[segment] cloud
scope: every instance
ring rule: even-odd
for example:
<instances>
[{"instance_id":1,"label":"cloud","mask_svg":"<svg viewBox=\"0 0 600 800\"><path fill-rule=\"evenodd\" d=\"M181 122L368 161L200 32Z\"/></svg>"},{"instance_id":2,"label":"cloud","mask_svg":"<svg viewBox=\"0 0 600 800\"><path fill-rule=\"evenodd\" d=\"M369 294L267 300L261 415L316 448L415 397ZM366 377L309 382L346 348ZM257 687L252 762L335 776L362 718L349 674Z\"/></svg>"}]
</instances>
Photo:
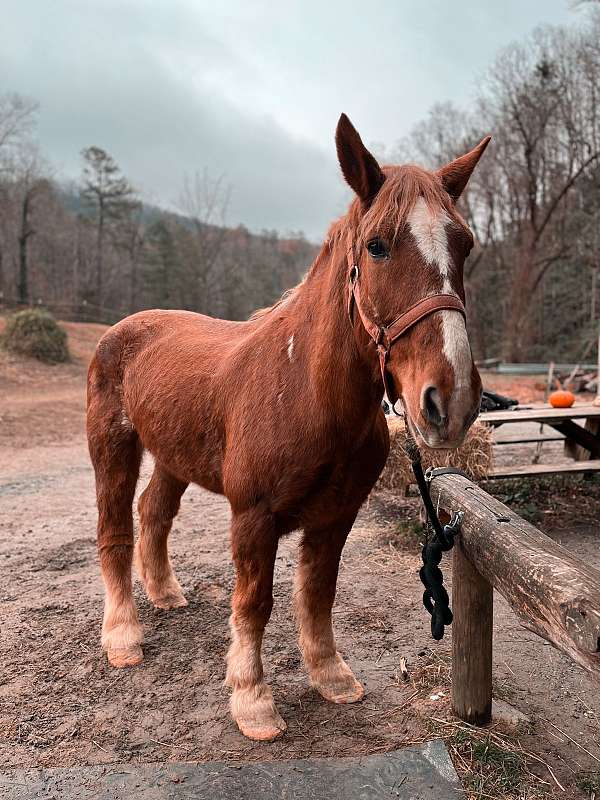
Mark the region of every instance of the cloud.
<instances>
[{"instance_id":1,"label":"cloud","mask_svg":"<svg viewBox=\"0 0 600 800\"><path fill-rule=\"evenodd\" d=\"M72 2L53 2L53 13L28 41L28 48L21 45L17 16L12 14L12 29L3 27L0 67L6 86L40 99L40 140L66 177L80 174L80 149L93 143L108 150L143 194L155 202L172 205L177 201L185 174L207 168L212 176L224 175L232 190L227 220L231 224L243 223L255 229L303 230L314 238L323 235L333 213L342 212L345 194L334 158L333 131L329 151L289 133L271 116L237 107L219 89L221 79L250 83L254 77L231 49L196 27L185 26L185 15L170 14L166 5L148 15L142 5L108 3L101 12L93 7L83 21ZM20 44L4 48L4 39ZM64 24L72 11L72 25Z\"/></svg>"},{"instance_id":2,"label":"cloud","mask_svg":"<svg viewBox=\"0 0 600 800\"><path fill-rule=\"evenodd\" d=\"M392 146L436 101L468 102L472 77L487 64L496 48L542 21L562 21L567 12L565 0L527 5L518 0L482 5L480 0L465 0L458 10L443 0L376 0L367 7L355 0L280 0L228 0L227 4L206 0L32 0L4 5L0 29L0 90L17 91L40 100L39 136L43 150L67 178L80 173L80 150L94 143L112 154L132 182L153 202L174 205L185 175L206 168L214 178L223 174L232 187L228 222L246 224L254 229L303 230L313 238L321 238L332 219L343 212L349 195L336 166L333 133L340 111L348 112L367 142L378 141Z\"/></svg>"}]
</instances>

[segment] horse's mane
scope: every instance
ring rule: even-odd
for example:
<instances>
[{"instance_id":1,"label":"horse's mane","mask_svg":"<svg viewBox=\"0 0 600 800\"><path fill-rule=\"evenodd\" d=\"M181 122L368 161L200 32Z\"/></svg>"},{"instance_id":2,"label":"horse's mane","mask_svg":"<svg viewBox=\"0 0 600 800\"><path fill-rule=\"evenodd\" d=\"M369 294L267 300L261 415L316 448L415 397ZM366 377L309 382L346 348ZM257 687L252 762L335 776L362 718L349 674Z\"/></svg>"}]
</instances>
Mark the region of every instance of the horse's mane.
<instances>
[{"instance_id":1,"label":"horse's mane","mask_svg":"<svg viewBox=\"0 0 600 800\"><path fill-rule=\"evenodd\" d=\"M286 303L297 291L304 281L303 279L298 285L286 290L278 300L271 306L258 309L251 314L249 318L250 321L262 318L274 310Z\"/></svg>"},{"instance_id":2,"label":"horse's mane","mask_svg":"<svg viewBox=\"0 0 600 800\"><path fill-rule=\"evenodd\" d=\"M384 166L385 180L369 209L363 215L359 199L355 198L346 214L331 225L325 242L318 256L301 283L285 292L273 305L256 311L250 316L250 320L260 319L288 302L295 294L320 263L323 251L326 247L331 251L339 245L346 248L349 240L356 244L364 244L376 236L382 236L394 241L398 238L405 226L407 218L418 199L422 197L430 208L449 207L450 200L437 175L416 165Z\"/></svg>"}]
</instances>

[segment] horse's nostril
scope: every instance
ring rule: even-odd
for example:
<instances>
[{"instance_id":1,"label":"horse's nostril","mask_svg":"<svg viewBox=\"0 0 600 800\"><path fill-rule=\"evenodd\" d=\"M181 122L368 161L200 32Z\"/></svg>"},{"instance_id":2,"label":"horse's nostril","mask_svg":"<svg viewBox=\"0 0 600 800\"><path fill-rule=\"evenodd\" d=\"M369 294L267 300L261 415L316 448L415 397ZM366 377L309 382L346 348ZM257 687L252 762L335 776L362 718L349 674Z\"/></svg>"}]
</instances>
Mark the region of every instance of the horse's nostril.
<instances>
[{"instance_id":1,"label":"horse's nostril","mask_svg":"<svg viewBox=\"0 0 600 800\"><path fill-rule=\"evenodd\" d=\"M436 386L427 386L423 391L421 404L423 415L428 422L438 427L442 426L446 420L446 411L440 394Z\"/></svg>"}]
</instances>

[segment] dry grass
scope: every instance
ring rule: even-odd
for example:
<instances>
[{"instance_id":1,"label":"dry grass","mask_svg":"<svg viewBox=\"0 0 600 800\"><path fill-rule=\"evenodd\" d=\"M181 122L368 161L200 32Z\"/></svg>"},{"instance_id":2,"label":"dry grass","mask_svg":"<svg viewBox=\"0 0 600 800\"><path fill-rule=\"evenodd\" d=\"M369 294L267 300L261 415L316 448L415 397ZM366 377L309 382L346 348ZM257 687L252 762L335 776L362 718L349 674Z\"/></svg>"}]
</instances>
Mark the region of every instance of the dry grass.
<instances>
[{"instance_id":1,"label":"dry grass","mask_svg":"<svg viewBox=\"0 0 600 800\"><path fill-rule=\"evenodd\" d=\"M424 468L432 467L452 466L462 470L473 479L478 480L487 476L493 467L492 440L492 428L477 421L471 428L463 444L457 450L432 450L421 445L420 449ZM390 451L386 466L375 489L403 490L414 481L410 460L405 453L406 431L404 421L400 418L388 418L388 425L390 436Z\"/></svg>"},{"instance_id":2,"label":"dry grass","mask_svg":"<svg viewBox=\"0 0 600 800\"><path fill-rule=\"evenodd\" d=\"M458 720L452 713L450 700L451 694L451 653L430 650L421 654L424 660L411 671L410 680L414 691L410 698L412 707L427 720L428 734L419 741L441 737L445 742L464 789L463 796L469 800L539 800L565 791L551 765L537 755L524 748L522 742L524 731L520 729L508 729L497 721L484 728L478 728ZM579 788L589 791L592 797L595 790L596 773L585 773L578 782ZM494 694L497 698L500 692L495 690Z\"/></svg>"},{"instance_id":3,"label":"dry grass","mask_svg":"<svg viewBox=\"0 0 600 800\"><path fill-rule=\"evenodd\" d=\"M469 800L479 800L484 797L496 800L535 800L547 797L553 787L564 790L548 764L537 756L523 749L518 738L504 734L496 730L475 728L465 723L439 719L433 719L432 724L433 730L444 739L464 787L465 795ZM533 762L545 770L550 780L542 779L532 770Z\"/></svg>"}]
</instances>

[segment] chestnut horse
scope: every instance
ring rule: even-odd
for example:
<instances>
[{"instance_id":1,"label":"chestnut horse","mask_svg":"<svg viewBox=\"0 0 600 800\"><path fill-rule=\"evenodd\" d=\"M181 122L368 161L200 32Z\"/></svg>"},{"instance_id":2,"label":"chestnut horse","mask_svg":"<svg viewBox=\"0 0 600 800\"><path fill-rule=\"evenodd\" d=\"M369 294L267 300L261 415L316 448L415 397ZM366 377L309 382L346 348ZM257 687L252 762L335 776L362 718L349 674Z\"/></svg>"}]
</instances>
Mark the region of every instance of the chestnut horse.
<instances>
[{"instance_id":1,"label":"chestnut horse","mask_svg":"<svg viewBox=\"0 0 600 800\"><path fill-rule=\"evenodd\" d=\"M274 305L244 322L223 321L191 312L156 310L134 314L108 330L99 343L89 370L87 432L96 479L100 562L106 591L102 644L113 667L131 666L142 662L142 631L132 593L133 529L132 506L143 450L154 455L154 472L139 501L140 531L134 556L149 600L158 608L173 609L187 604L168 557L167 539L185 489L191 482L227 497L231 507L231 549L236 570L225 681L232 690L230 710L241 732L252 739L271 740L286 729L263 677L261 644L272 607L273 568L280 536L302 529L295 595L300 646L312 685L329 701L347 704L362 699L363 689L336 648L331 618L341 552L358 512L385 465L389 444L386 422L381 407L385 383L389 393L401 397L412 429L431 447L458 446L479 410L481 383L472 358L464 320L463 263L474 241L455 205L490 138L435 173L413 166L379 166L346 116L341 115L335 136L342 173L356 195L347 214L331 227L328 238L303 282ZM397 318L411 321L392 343L383 342Z\"/></svg>"}]
</instances>

